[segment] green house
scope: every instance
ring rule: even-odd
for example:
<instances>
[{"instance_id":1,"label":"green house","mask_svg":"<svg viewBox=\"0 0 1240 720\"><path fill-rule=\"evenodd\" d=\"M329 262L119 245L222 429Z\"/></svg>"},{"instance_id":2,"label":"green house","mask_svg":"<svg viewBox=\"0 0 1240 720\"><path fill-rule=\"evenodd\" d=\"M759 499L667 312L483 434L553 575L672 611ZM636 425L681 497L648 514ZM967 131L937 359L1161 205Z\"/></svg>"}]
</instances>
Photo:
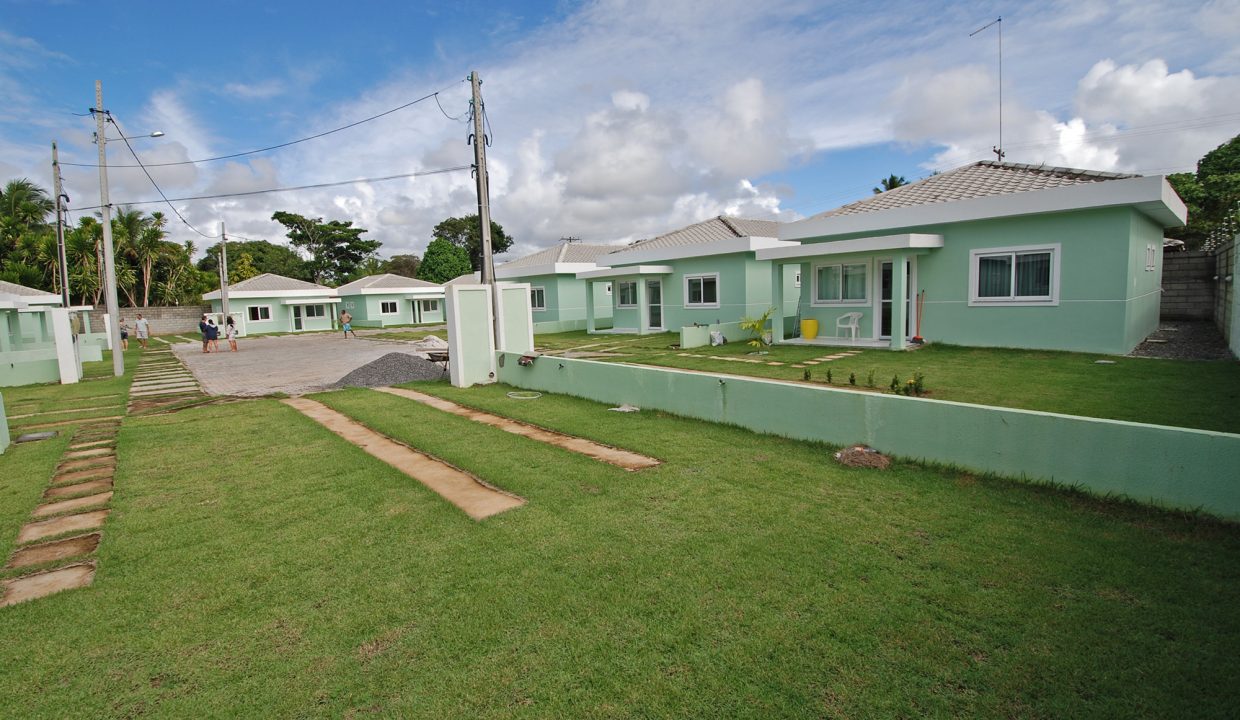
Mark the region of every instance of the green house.
<instances>
[{"instance_id":1,"label":"green house","mask_svg":"<svg viewBox=\"0 0 1240 720\"><path fill-rule=\"evenodd\" d=\"M228 313L236 320L241 336L279 332L298 332L335 329L337 311L334 307L341 301L334 289L313 283L270 273L265 273L228 286ZM224 313L220 289L202 295L203 299L209 302L213 313L220 315L216 323L222 322Z\"/></svg>"},{"instance_id":2,"label":"green house","mask_svg":"<svg viewBox=\"0 0 1240 720\"><path fill-rule=\"evenodd\" d=\"M591 292L597 327L609 327L611 316L611 283L592 283L578 277L577 273L597 269L596 260L616 250L616 246L592 245L566 240L554 246L496 267L496 280L503 282L530 283L531 307L535 333L550 333L586 329L587 291Z\"/></svg>"},{"instance_id":3,"label":"green house","mask_svg":"<svg viewBox=\"0 0 1240 720\"><path fill-rule=\"evenodd\" d=\"M444 287L437 284L393 274L381 274L364 277L336 288L336 293L340 300L340 309L349 312L353 319L352 324L359 327L379 327L444 322Z\"/></svg>"},{"instance_id":4,"label":"green house","mask_svg":"<svg viewBox=\"0 0 1240 720\"><path fill-rule=\"evenodd\" d=\"M782 300L773 300L772 263L757 258L758 251L795 245L778 239L780 222L719 216L646 240L642 240L597 259L600 268L578 273L577 277L593 284L611 284L612 329L604 329L595 321L601 314L596 306L587 307L587 329L591 332L645 334L669 331L680 332L683 348L707 344L710 331L719 330L730 339L740 339L739 322L746 317L758 317L777 304L776 315L795 313L798 279L796 267L787 267L779 289Z\"/></svg>"},{"instance_id":5,"label":"green house","mask_svg":"<svg viewBox=\"0 0 1240 720\"><path fill-rule=\"evenodd\" d=\"M780 281L792 267L804 277L795 314L804 335L783 342L813 344L850 344L901 349L918 336L927 341L966 345L1066 350L1118 354L1128 353L1158 326L1161 286L1163 231L1185 224L1186 207L1163 176L1139 176L983 160L781 227L779 238L801 244L757 250L757 258L772 263L772 297L781 297Z\"/></svg>"},{"instance_id":6,"label":"green house","mask_svg":"<svg viewBox=\"0 0 1240 720\"><path fill-rule=\"evenodd\" d=\"M85 319L88 306L79 308L63 308L60 295L0 280L0 386L16 386L48 382L77 383L82 375L82 362L102 360L101 349L87 327L77 325Z\"/></svg>"}]
</instances>

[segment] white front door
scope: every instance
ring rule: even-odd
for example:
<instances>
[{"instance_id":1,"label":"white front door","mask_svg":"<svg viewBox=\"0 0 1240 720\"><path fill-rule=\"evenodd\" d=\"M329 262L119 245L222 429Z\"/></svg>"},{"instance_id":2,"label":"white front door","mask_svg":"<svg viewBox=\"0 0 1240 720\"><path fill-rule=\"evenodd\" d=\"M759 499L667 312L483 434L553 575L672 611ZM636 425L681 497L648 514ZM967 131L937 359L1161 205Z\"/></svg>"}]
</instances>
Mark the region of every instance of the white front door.
<instances>
[{"instance_id":1,"label":"white front door","mask_svg":"<svg viewBox=\"0 0 1240 720\"><path fill-rule=\"evenodd\" d=\"M663 330L661 289L662 285L661 280L652 279L647 281L648 319L648 324L651 329Z\"/></svg>"},{"instance_id":2,"label":"white front door","mask_svg":"<svg viewBox=\"0 0 1240 720\"><path fill-rule=\"evenodd\" d=\"M293 331L299 331L303 329L302 305L292 305L293 315Z\"/></svg>"}]
</instances>

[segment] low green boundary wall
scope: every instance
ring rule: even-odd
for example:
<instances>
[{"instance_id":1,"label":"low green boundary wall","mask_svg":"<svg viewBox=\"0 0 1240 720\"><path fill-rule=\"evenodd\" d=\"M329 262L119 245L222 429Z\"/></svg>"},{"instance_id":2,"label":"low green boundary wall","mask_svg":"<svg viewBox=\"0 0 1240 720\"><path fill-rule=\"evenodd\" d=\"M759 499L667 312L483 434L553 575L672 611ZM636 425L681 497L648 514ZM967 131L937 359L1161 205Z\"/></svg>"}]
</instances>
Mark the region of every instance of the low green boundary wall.
<instances>
[{"instance_id":1,"label":"low green boundary wall","mask_svg":"<svg viewBox=\"0 0 1240 720\"><path fill-rule=\"evenodd\" d=\"M2 394L0 394L0 454L4 453L10 443L10 436L5 408Z\"/></svg>"},{"instance_id":2,"label":"low green boundary wall","mask_svg":"<svg viewBox=\"0 0 1240 720\"><path fill-rule=\"evenodd\" d=\"M1174 508L1199 509L1227 518L1240 519L1240 435L836 389L783 382L542 356L528 367L519 366L516 355L501 352L498 380L521 388L566 394L618 405L624 403L782 436L841 445L860 443L897 456L948 464L1020 479L1055 482L1106 495L1119 495Z\"/></svg>"}]
</instances>

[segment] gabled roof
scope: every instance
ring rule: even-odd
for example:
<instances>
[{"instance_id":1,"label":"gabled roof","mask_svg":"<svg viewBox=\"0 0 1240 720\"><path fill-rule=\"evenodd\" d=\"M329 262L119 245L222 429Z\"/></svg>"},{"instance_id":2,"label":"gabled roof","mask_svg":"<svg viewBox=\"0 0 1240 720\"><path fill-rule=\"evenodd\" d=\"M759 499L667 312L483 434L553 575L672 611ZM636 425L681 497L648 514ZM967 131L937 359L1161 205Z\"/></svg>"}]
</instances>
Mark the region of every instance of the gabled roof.
<instances>
[{"instance_id":1,"label":"gabled roof","mask_svg":"<svg viewBox=\"0 0 1240 720\"><path fill-rule=\"evenodd\" d=\"M440 288L437 284L400 275L387 273L383 274L367 276L351 282L336 288L338 295L356 294L364 290L382 290L387 289L395 292L406 291L412 288Z\"/></svg>"},{"instance_id":2,"label":"gabled roof","mask_svg":"<svg viewBox=\"0 0 1240 720\"><path fill-rule=\"evenodd\" d=\"M616 246L594 245L575 242L563 241L555 245L529 255L504 263L498 267L509 269L544 266L559 263L594 263L598 257L616 250Z\"/></svg>"},{"instance_id":3,"label":"gabled roof","mask_svg":"<svg viewBox=\"0 0 1240 720\"><path fill-rule=\"evenodd\" d=\"M689 246L742 237L759 237L774 238L778 237L779 222L763 220L756 220L726 216L719 216L651 238L637 241L612 253L612 257L630 251Z\"/></svg>"},{"instance_id":4,"label":"gabled roof","mask_svg":"<svg viewBox=\"0 0 1240 720\"><path fill-rule=\"evenodd\" d=\"M991 161L980 161L953 170L932 176L814 216L820 218L860 214L892 209L1069 186L1140 177L1135 175L1026 164Z\"/></svg>"},{"instance_id":5,"label":"gabled roof","mask_svg":"<svg viewBox=\"0 0 1240 720\"><path fill-rule=\"evenodd\" d=\"M6 281L0 280L0 294L6 294L18 296L27 299L36 298L55 297L59 302L60 296L55 293L37 289Z\"/></svg>"},{"instance_id":6,"label":"gabled roof","mask_svg":"<svg viewBox=\"0 0 1240 720\"><path fill-rule=\"evenodd\" d=\"M264 273L237 283L228 285L230 292L236 291L241 292L300 290L317 290L330 291L331 289L325 286L272 273Z\"/></svg>"}]
</instances>

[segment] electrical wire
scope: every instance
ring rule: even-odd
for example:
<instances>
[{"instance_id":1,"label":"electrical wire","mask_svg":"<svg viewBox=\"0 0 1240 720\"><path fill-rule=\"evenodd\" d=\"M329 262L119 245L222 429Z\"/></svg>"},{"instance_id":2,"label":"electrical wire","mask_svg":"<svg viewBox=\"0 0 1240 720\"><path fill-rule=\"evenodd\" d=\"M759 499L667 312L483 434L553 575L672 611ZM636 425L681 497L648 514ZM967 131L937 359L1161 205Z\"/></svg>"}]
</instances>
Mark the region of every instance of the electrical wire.
<instances>
[{"instance_id":1,"label":"electrical wire","mask_svg":"<svg viewBox=\"0 0 1240 720\"><path fill-rule=\"evenodd\" d=\"M203 163L236 158L276 150L323 137L367 123L407 108L432 98L438 103L438 94L454 86L449 86L399 106L377 114L321 133L258 149L213 157L191 160L148 164L147 167L161 167ZM98 167L97 163L78 163L62 161L60 164L81 167ZM137 167L140 165L109 165L109 167Z\"/></svg>"},{"instance_id":2,"label":"electrical wire","mask_svg":"<svg viewBox=\"0 0 1240 720\"><path fill-rule=\"evenodd\" d=\"M220 237L219 235L209 235L199 230L186 219L167 197L163 191L156 182L145 165L143 165L128 139L108 111L104 111L107 119L115 127L132 155L162 199L179 219L189 228L202 237L209 239L214 239ZM98 141L102 143L107 141L102 136Z\"/></svg>"},{"instance_id":3,"label":"electrical wire","mask_svg":"<svg viewBox=\"0 0 1240 720\"><path fill-rule=\"evenodd\" d=\"M435 100L442 114L449 120L457 122L468 122L469 110L455 117L448 114L442 105L438 97L438 93L435 93Z\"/></svg>"}]
</instances>

